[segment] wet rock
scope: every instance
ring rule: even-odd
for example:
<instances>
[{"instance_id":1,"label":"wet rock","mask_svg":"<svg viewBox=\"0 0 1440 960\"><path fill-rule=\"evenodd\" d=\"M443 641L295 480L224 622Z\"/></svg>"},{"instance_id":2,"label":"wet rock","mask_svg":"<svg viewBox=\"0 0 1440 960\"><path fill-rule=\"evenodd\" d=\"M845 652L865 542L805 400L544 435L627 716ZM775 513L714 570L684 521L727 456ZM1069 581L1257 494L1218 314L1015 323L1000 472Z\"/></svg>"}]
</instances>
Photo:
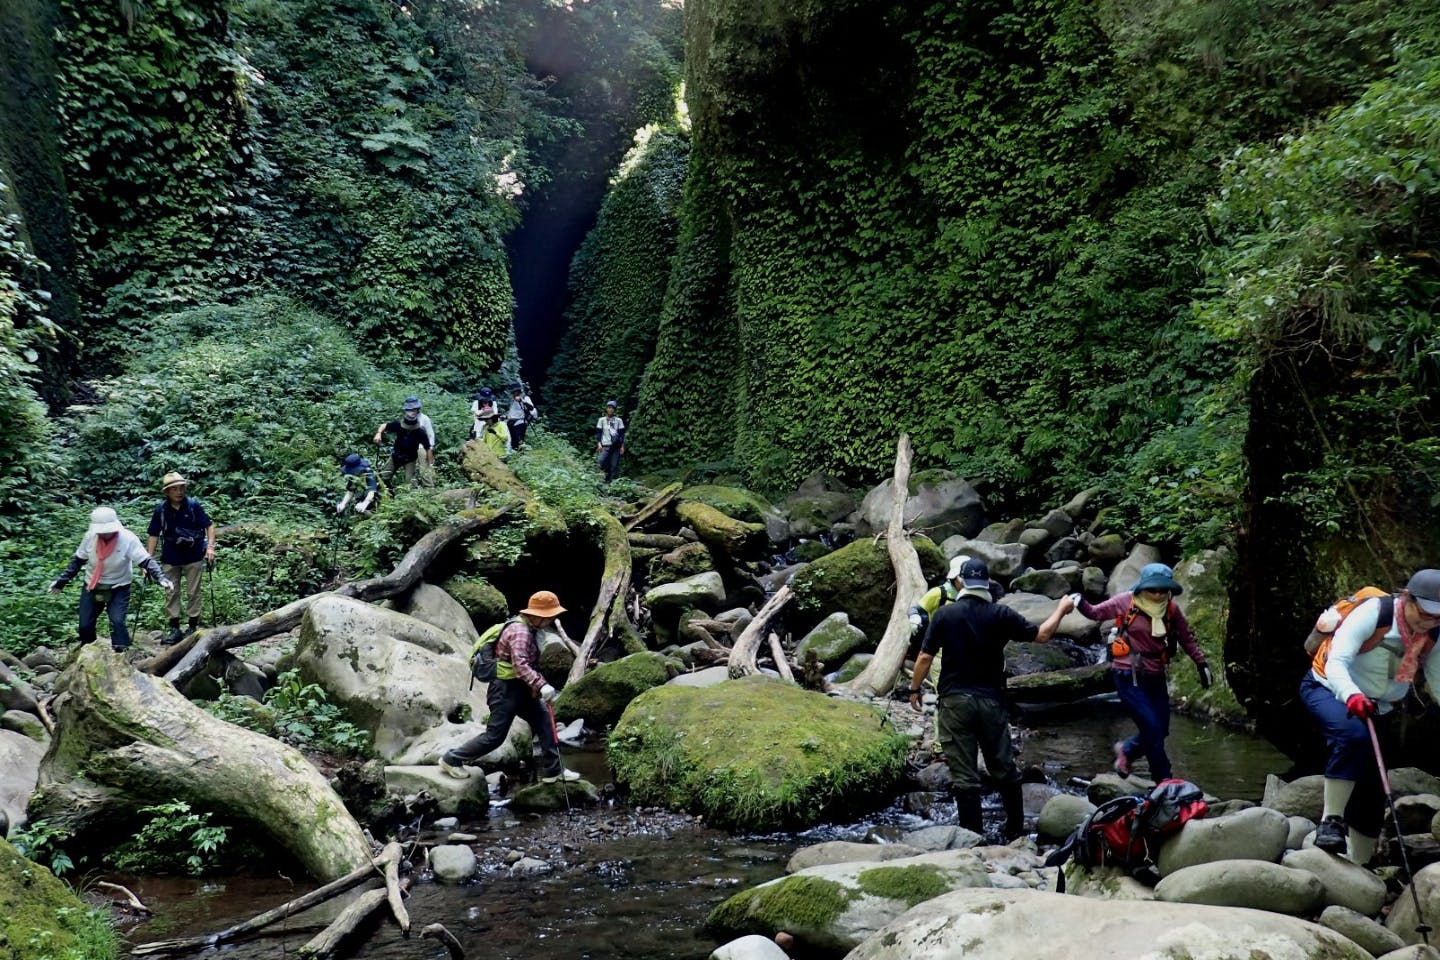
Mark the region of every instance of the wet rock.
<instances>
[{"instance_id":1,"label":"wet rock","mask_svg":"<svg viewBox=\"0 0 1440 960\"><path fill-rule=\"evenodd\" d=\"M958 537L951 537L942 542L941 551L947 560L957 556L966 555L983 560L988 566L992 578L1007 582L1025 570L1027 548L1023 544L1016 542L995 543Z\"/></svg>"},{"instance_id":2,"label":"wet rock","mask_svg":"<svg viewBox=\"0 0 1440 960\"><path fill-rule=\"evenodd\" d=\"M915 777L917 784L928 790L939 791L948 789L952 781L952 777L946 762L942 760L937 760L924 767Z\"/></svg>"},{"instance_id":3,"label":"wet rock","mask_svg":"<svg viewBox=\"0 0 1440 960\"><path fill-rule=\"evenodd\" d=\"M1092 779L1086 793L1087 799L1097 806L1121 796L1142 793L1149 793L1155 786L1154 781L1135 775L1124 777L1112 772L1105 772L1097 775Z\"/></svg>"},{"instance_id":4,"label":"wet rock","mask_svg":"<svg viewBox=\"0 0 1440 960\"><path fill-rule=\"evenodd\" d=\"M1323 888L1323 903L1328 906L1344 906L1366 916L1376 916L1384 904L1386 892L1385 884L1375 874L1345 858L1319 849L1311 848L1287 852L1282 861L1282 865L1307 871L1320 880Z\"/></svg>"},{"instance_id":5,"label":"wet rock","mask_svg":"<svg viewBox=\"0 0 1440 960\"><path fill-rule=\"evenodd\" d=\"M596 729L607 727L618 721L628 704L637 696L647 690L665 683L680 672L679 663L658 653L648 651L632 654L598 666L562 690L554 705L555 716L562 724L581 719Z\"/></svg>"},{"instance_id":6,"label":"wet rock","mask_svg":"<svg viewBox=\"0 0 1440 960\"><path fill-rule=\"evenodd\" d=\"M1026 782L1021 786L1024 809L1027 816L1037 816L1046 804L1054 797L1060 795L1061 791L1052 784L1041 782Z\"/></svg>"},{"instance_id":7,"label":"wet rock","mask_svg":"<svg viewBox=\"0 0 1440 960\"><path fill-rule=\"evenodd\" d=\"M1418 870L1415 874L1415 896L1411 894L1408 884L1396 899L1385 922L1387 928L1398 935L1408 945L1421 943L1423 938L1415 931L1419 923L1415 909L1415 897L1418 896L1425 921L1433 924L1440 915L1440 864L1433 864Z\"/></svg>"},{"instance_id":8,"label":"wet rock","mask_svg":"<svg viewBox=\"0 0 1440 960\"><path fill-rule=\"evenodd\" d=\"M1191 820L1176 834L1162 845L1156 862L1162 877L1192 866L1211 862L1247 859L1273 862L1278 861L1285 850L1290 826L1284 816L1270 808L1258 807L1245 810L1222 818Z\"/></svg>"},{"instance_id":9,"label":"wet rock","mask_svg":"<svg viewBox=\"0 0 1440 960\"><path fill-rule=\"evenodd\" d=\"M476 768L468 768L472 776L460 781L443 773L437 766L415 765L400 766L392 765L384 768L385 785L390 794L403 797L423 791L436 800L436 811L446 814L483 814L489 809L489 791L487 781Z\"/></svg>"},{"instance_id":10,"label":"wet rock","mask_svg":"<svg viewBox=\"0 0 1440 960\"><path fill-rule=\"evenodd\" d=\"M719 573L711 571L699 574L653 588L646 593L645 600L647 607L658 614L665 613L677 617L686 610L694 608L709 611L719 610L726 597L724 582Z\"/></svg>"},{"instance_id":11,"label":"wet rock","mask_svg":"<svg viewBox=\"0 0 1440 960\"><path fill-rule=\"evenodd\" d=\"M1097 866L1087 867L1071 861L1066 864L1064 871L1066 880L1065 892L1070 895L1106 900L1148 901L1155 899L1153 889L1132 877L1128 871L1118 867Z\"/></svg>"},{"instance_id":12,"label":"wet rock","mask_svg":"<svg viewBox=\"0 0 1440 960\"><path fill-rule=\"evenodd\" d=\"M24 735L6 730L0 730L0 814L6 818L12 832L27 824L26 807L37 783L40 762L47 749L44 745Z\"/></svg>"},{"instance_id":13,"label":"wet rock","mask_svg":"<svg viewBox=\"0 0 1440 960\"><path fill-rule=\"evenodd\" d=\"M1314 832L1317 826L1315 822L1307 818L1299 816L1292 816L1287 818L1288 827L1289 831L1286 844L1287 850L1298 850L1302 848L1307 837Z\"/></svg>"},{"instance_id":14,"label":"wet rock","mask_svg":"<svg viewBox=\"0 0 1440 960\"><path fill-rule=\"evenodd\" d=\"M788 555L797 563L806 563L815 561L832 552L834 548L819 540L805 540L794 546Z\"/></svg>"},{"instance_id":15,"label":"wet rock","mask_svg":"<svg viewBox=\"0 0 1440 960\"><path fill-rule=\"evenodd\" d=\"M982 836L970 830L952 825L937 825L907 832L904 836L903 843L922 852L933 852L947 850L974 848L985 840Z\"/></svg>"},{"instance_id":16,"label":"wet rock","mask_svg":"<svg viewBox=\"0 0 1440 960\"><path fill-rule=\"evenodd\" d=\"M787 960L788 956L782 948L770 938L757 935L747 935L720 946L710 954L709 960Z\"/></svg>"},{"instance_id":17,"label":"wet rock","mask_svg":"<svg viewBox=\"0 0 1440 960\"><path fill-rule=\"evenodd\" d=\"M1393 769L1388 772L1392 790L1396 797L1416 795L1440 795L1440 778L1413 766Z\"/></svg>"},{"instance_id":18,"label":"wet rock","mask_svg":"<svg viewBox=\"0 0 1440 960\"><path fill-rule=\"evenodd\" d=\"M1020 676L1048 671L1066 669L1085 664L1087 659L1082 649L1064 640L1043 643L1010 643L1005 646L1004 655L1006 672L1012 676Z\"/></svg>"},{"instance_id":19,"label":"wet rock","mask_svg":"<svg viewBox=\"0 0 1440 960\"><path fill-rule=\"evenodd\" d=\"M1072 702L1114 690L1107 665L1102 662L1085 666L1011 677L1007 680L1007 691L1012 700L1022 703L1035 704Z\"/></svg>"},{"instance_id":20,"label":"wet rock","mask_svg":"<svg viewBox=\"0 0 1440 960\"><path fill-rule=\"evenodd\" d=\"M16 710L6 710L0 717L0 729L15 732L43 744L48 743L50 736L37 716L28 712Z\"/></svg>"},{"instance_id":21,"label":"wet rock","mask_svg":"<svg viewBox=\"0 0 1440 960\"><path fill-rule=\"evenodd\" d=\"M28 682L17 676L9 666L0 664L0 709L9 710L19 710L34 714L38 711L37 701L34 689Z\"/></svg>"},{"instance_id":22,"label":"wet rock","mask_svg":"<svg viewBox=\"0 0 1440 960\"><path fill-rule=\"evenodd\" d=\"M1205 862L1168 873L1155 888L1156 899L1163 901L1251 908L1293 915L1309 913L1322 903L1324 885L1310 872L1255 859L1234 859Z\"/></svg>"},{"instance_id":23,"label":"wet rock","mask_svg":"<svg viewBox=\"0 0 1440 960\"><path fill-rule=\"evenodd\" d=\"M911 475L908 495L903 511L905 525L912 529L923 529L938 540L954 535L972 537L980 531L985 509L981 496L967 481L950 471L941 469L920 470ZM887 527L892 500L893 478L888 478L866 494L851 521L870 533L882 531Z\"/></svg>"},{"instance_id":24,"label":"wet rock","mask_svg":"<svg viewBox=\"0 0 1440 960\"><path fill-rule=\"evenodd\" d=\"M1079 589L1087 599L1093 602L1098 602L1104 599L1106 595L1107 578L1102 569L1094 565L1083 567Z\"/></svg>"},{"instance_id":25,"label":"wet rock","mask_svg":"<svg viewBox=\"0 0 1440 960\"><path fill-rule=\"evenodd\" d=\"M511 809L517 811L550 812L567 810L573 807L590 806L598 803L600 798L598 787L583 779L575 782L535 783L516 790L511 799Z\"/></svg>"},{"instance_id":26,"label":"wet rock","mask_svg":"<svg viewBox=\"0 0 1440 960\"><path fill-rule=\"evenodd\" d=\"M454 844L472 844L478 841L479 837L475 834L459 832L452 832L447 837L447 843Z\"/></svg>"},{"instance_id":27,"label":"wet rock","mask_svg":"<svg viewBox=\"0 0 1440 960\"><path fill-rule=\"evenodd\" d=\"M1084 798L1068 794L1059 794L1049 799L1039 813L1037 824L1037 831L1041 839L1059 841L1069 836L1097 807Z\"/></svg>"},{"instance_id":28,"label":"wet rock","mask_svg":"<svg viewBox=\"0 0 1440 960\"><path fill-rule=\"evenodd\" d=\"M1107 594L1110 596L1129 591L1138 581L1141 569L1147 564L1161 561L1161 556L1158 549L1150 545L1137 543L1123 561L1116 565L1107 583Z\"/></svg>"},{"instance_id":29,"label":"wet rock","mask_svg":"<svg viewBox=\"0 0 1440 960\"><path fill-rule=\"evenodd\" d=\"M553 868L548 862L536 858L524 857L509 866L509 873L512 878L529 877L544 875L552 872Z\"/></svg>"},{"instance_id":30,"label":"wet rock","mask_svg":"<svg viewBox=\"0 0 1440 960\"><path fill-rule=\"evenodd\" d=\"M1032 570L1014 578L1011 583L1011 591L1036 594L1054 599L1058 599L1070 592L1070 582L1064 575L1054 570Z\"/></svg>"},{"instance_id":31,"label":"wet rock","mask_svg":"<svg viewBox=\"0 0 1440 960\"><path fill-rule=\"evenodd\" d=\"M829 665L841 665L850 655L860 651L869 645L865 633L850 623L848 615L843 612L837 612L827 617L801 639L795 650L796 661L802 663L807 652L813 652L820 662Z\"/></svg>"},{"instance_id":32,"label":"wet rock","mask_svg":"<svg viewBox=\"0 0 1440 960\"><path fill-rule=\"evenodd\" d=\"M858 843L846 841L828 841L802 848L793 854L786 867L787 873L794 873L811 867L841 863L882 862L916 856L928 851L904 843Z\"/></svg>"},{"instance_id":33,"label":"wet rock","mask_svg":"<svg viewBox=\"0 0 1440 960\"><path fill-rule=\"evenodd\" d=\"M468 845L444 844L431 848L430 859L431 868L437 880L447 883L461 883L473 877L478 872L478 862L474 852Z\"/></svg>"},{"instance_id":34,"label":"wet rock","mask_svg":"<svg viewBox=\"0 0 1440 960\"><path fill-rule=\"evenodd\" d=\"M1405 835L1431 832L1431 824L1440 812L1440 796L1422 794L1399 797L1395 800L1395 812L1398 818L1399 827L1398 832ZM3 718L0 718L0 726L3 726Z\"/></svg>"},{"instance_id":35,"label":"wet rock","mask_svg":"<svg viewBox=\"0 0 1440 960\"><path fill-rule=\"evenodd\" d=\"M873 653L856 653L846 659L840 669L828 677L833 683L840 684L847 683L858 677L873 658Z\"/></svg>"},{"instance_id":36,"label":"wet rock","mask_svg":"<svg viewBox=\"0 0 1440 960\"><path fill-rule=\"evenodd\" d=\"M1278 811L1286 816L1300 816L1316 822L1320 820L1323 810L1323 775L1305 776L1288 783L1273 774L1267 776L1261 805Z\"/></svg>"},{"instance_id":37,"label":"wet rock","mask_svg":"<svg viewBox=\"0 0 1440 960\"><path fill-rule=\"evenodd\" d=\"M1343 906L1329 906L1324 909L1317 920L1320 924L1341 934L1376 956L1400 949L1404 946L1403 939L1369 917Z\"/></svg>"},{"instance_id":38,"label":"wet rock","mask_svg":"<svg viewBox=\"0 0 1440 960\"><path fill-rule=\"evenodd\" d=\"M453 816L437 818L433 823L433 827L438 830L454 830L458 825L458 818Z\"/></svg>"}]
</instances>

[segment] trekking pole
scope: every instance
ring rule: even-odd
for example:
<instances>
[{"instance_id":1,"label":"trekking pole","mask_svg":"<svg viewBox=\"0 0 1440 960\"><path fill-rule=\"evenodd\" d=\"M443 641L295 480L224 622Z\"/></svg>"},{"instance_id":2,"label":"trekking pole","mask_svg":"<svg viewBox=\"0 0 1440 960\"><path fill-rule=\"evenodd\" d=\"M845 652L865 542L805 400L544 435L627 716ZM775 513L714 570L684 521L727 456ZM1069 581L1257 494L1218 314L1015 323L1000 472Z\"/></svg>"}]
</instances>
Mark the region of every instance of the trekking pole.
<instances>
[{"instance_id":1,"label":"trekking pole","mask_svg":"<svg viewBox=\"0 0 1440 960\"><path fill-rule=\"evenodd\" d=\"M211 628L215 627L218 622L216 618L216 607L213 586L213 572L215 564L215 560L206 560L206 575L211 611Z\"/></svg>"},{"instance_id":2,"label":"trekking pole","mask_svg":"<svg viewBox=\"0 0 1440 960\"><path fill-rule=\"evenodd\" d=\"M1403 836L1400 832L1399 820L1385 762L1381 750L1376 729L1371 718L1367 716L1365 720L1369 733L1376 760L1381 783L1391 814L1403 867L1417 914L1417 925L1414 931L1421 935L1423 943L1428 947L1428 935L1432 928L1425 922L1415 883L1415 878L1410 866Z\"/></svg>"},{"instance_id":3,"label":"trekking pole","mask_svg":"<svg viewBox=\"0 0 1440 960\"><path fill-rule=\"evenodd\" d=\"M560 742L558 736L558 732L552 703L548 702L546 704L552 730L552 735L558 755ZM560 780L567 809L567 814L571 812L570 802L568 798L568 785L565 778L565 770L562 762Z\"/></svg>"},{"instance_id":4,"label":"trekking pole","mask_svg":"<svg viewBox=\"0 0 1440 960\"><path fill-rule=\"evenodd\" d=\"M143 573L138 582L140 587L135 592L135 601L133 605L131 635L133 641L138 635L138 627L140 620L141 607L145 590L145 578Z\"/></svg>"}]
</instances>

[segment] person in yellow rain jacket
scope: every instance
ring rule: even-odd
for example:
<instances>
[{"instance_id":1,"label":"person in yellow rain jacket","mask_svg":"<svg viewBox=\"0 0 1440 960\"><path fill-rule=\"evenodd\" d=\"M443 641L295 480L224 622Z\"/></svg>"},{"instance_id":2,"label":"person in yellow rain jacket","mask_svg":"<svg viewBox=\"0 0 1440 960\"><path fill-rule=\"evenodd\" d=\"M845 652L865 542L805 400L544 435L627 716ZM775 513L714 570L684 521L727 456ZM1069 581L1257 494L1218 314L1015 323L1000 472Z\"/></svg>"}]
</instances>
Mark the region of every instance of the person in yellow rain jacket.
<instances>
[{"instance_id":1,"label":"person in yellow rain jacket","mask_svg":"<svg viewBox=\"0 0 1440 960\"><path fill-rule=\"evenodd\" d=\"M494 406L481 410L479 414L480 419L479 440L484 444L500 459L504 459L511 451L509 430L504 420L500 419Z\"/></svg>"}]
</instances>

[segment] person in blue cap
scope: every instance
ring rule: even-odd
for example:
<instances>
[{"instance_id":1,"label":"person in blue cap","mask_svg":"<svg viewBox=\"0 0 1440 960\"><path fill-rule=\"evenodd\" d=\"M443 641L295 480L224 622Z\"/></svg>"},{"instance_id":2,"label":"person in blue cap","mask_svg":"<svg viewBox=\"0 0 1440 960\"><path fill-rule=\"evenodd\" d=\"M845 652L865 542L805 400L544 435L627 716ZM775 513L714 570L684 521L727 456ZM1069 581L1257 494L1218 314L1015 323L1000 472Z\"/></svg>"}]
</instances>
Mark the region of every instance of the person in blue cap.
<instances>
[{"instance_id":1,"label":"person in blue cap","mask_svg":"<svg viewBox=\"0 0 1440 960\"><path fill-rule=\"evenodd\" d=\"M1133 589L1092 605L1078 594L1072 595L1077 611L1094 621L1114 620L1114 628L1109 651L1111 674L1120 700L1138 727L1138 735L1114 744L1115 771L1129 777L1134 761L1148 757L1151 778L1158 781L1172 777L1173 769L1165 747L1170 721L1170 705L1166 676L1166 668L1181 647L1196 665L1202 689L1211 687L1212 673L1184 615L1174 598L1184 591L1175 580L1172 568L1162 563L1145 564Z\"/></svg>"},{"instance_id":2,"label":"person in blue cap","mask_svg":"<svg viewBox=\"0 0 1440 960\"><path fill-rule=\"evenodd\" d=\"M625 451L625 422L617 414L618 405L616 399L607 400L605 413L597 420L596 429L597 444L596 448L597 462L604 475L607 482L615 479L619 471L620 459Z\"/></svg>"},{"instance_id":3,"label":"person in blue cap","mask_svg":"<svg viewBox=\"0 0 1440 960\"><path fill-rule=\"evenodd\" d=\"M370 463L358 454L352 452L344 458L341 470L346 489L344 496L336 507L336 513L342 516L354 498L363 491L363 497L356 502L354 508L357 513L365 514L371 507L378 492L378 483Z\"/></svg>"},{"instance_id":4,"label":"person in blue cap","mask_svg":"<svg viewBox=\"0 0 1440 960\"><path fill-rule=\"evenodd\" d=\"M421 471L423 447L423 464L428 467L433 467L433 427L426 427L430 419L420 412L421 404L417 397L409 397L404 400L401 417L378 426L372 441L379 446L386 434L394 434L396 438L389 463L382 467L382 475L389 484L397 471L402 471L408 483L430 486L430 477Z\"/></svg>"}]
</instances>

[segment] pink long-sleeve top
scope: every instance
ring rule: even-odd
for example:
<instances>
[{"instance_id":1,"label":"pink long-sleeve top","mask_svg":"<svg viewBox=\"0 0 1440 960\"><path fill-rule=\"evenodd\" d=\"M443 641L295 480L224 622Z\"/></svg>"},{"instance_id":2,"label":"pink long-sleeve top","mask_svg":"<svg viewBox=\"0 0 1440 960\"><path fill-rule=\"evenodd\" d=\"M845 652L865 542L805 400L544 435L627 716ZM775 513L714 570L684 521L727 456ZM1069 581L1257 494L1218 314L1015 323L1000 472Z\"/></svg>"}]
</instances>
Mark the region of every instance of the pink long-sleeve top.
<instances>
[{"instance_id":1,"label":"pink long-sleeve top","mask_svg":"<svg viewBox=\"0 0 1440 960\"><path fill-rule=\"evenodd\" d=\"M1141 609L1128 627L1128 638L1131 649L1131 656L1117 659L1112 665L1115 669L1136 669L1146 673L1163 673L1165 669L1166 638L1156 639L1152 633L1151 618ZM1092 620L1114 622L1117 617L1124 618L1133 606L1133 593L1124 591L1096 605L1082 599L1077 608L1082 615ZM1196 641L1182 610L1176 603L1167 629L1174 633L1179 645L1198 667L1206 664L1205 656Z\"/></svg>"}]
</instances>

